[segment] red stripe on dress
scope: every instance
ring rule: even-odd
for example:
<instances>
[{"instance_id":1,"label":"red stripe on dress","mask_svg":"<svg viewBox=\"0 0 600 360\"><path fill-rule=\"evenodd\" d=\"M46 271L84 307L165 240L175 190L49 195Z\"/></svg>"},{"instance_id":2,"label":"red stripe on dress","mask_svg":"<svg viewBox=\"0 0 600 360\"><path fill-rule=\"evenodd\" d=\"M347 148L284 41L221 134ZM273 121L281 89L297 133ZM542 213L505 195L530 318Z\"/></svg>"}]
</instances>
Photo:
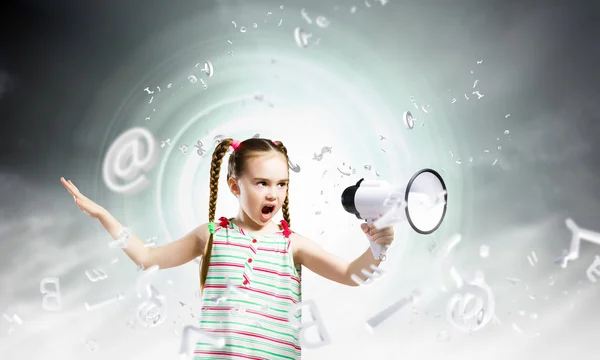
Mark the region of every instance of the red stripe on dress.
<instances>
[{"instance_id":1,"label":"red stripe on dress","mask_svg":"<svg viewBox=\"0 0 600 360\"><path fill-rule=\"evenodd\" d=\"M242 264L226 263L211 263L210 266L214 266L229 267L238 267L242 268L246 265Z\"/></svg>"},{"instance_id":2,"label":"red stripe on dress","mask_svg":"<svg viewBox=\"0 0 600 360\"><path fill-rule=\"evenodd\" d=\"M293 303L295 304L296 302L292 297L286 296L276 294L261 290L250 288L243 287L244 291L251 291L270 296L276 298L285 300L289 300ZM226 289L228 285L212 285L208 284L204 286L206 287L204 288L216 289Z\"/></svg>"},{"instance_id":3,"label":"red stripe on dress","mask_svg":"<svg viewBox=\"0 0 600 360\"><path fill-rule=\"evenodd\" d=\"M289 320L288 318L278 317L271 315L266 314L249 309L246 309L245 311L252 314L259 315L266 318L283 322L288 322ZM201 311L208 311L206 310L215 311L226 311L228 312L238 308L224 306L220 307L213 307L203 306L205 307L201 307ZM208 331L214 331L212 330L205 330Z\"/></svg>"},{"instance_id":4,"label":"red stripe on dress","mask_svg":"<svg viewBox=\"0 0 600 360\"><path fill-rule=\"evenodd\" d=\"M266 251L271 252L280 253L284 254L288 252L285 250L270 249L266 248L258 248L258 250L262 251Z\"/></svg>"},{"instance_id":5,"label":"red stripe on dress","mask_svg":"<svg viewBox=\"0 0 600 360\"><path fill-rule=\"evenodd\" d=\"M235 334L242 335L250 337L253 337L274 342L280 344L286 345L292 347L297 350L301 350L301 347L294 344L290 342L276 339L268 337L258 334L250 332L233 330L223 329L216 329L209 331L212 333L216 333Z\"/></svg>"},{"instance_id":6,"label":"red stripe on dress","mask_svg":"<svg viewBox=\"0 0 600 360\"><path fill-rule=\"evenodd\" d=\"M247 359L258 360L268 360L264 358L245 355L228 351L212 351L196 350L195 349L194 354L218 355L236 357Z\"/></svg>"},{"instance_id":7,"label":"red stripe on dress","mask_svg":"<svg viewBox=\"0 0 600 360\"><path fill-rule=\"evenodd\" d=\"M271 319L285 322L289 321L289 319L280 317L277 317L272 315L264 314L264 313L249 309L246 309L246 312L250 313Z\"/></svg>"},{"instance_id":8,"label":"red stripe on dress","mask_svg":"<svg viewBox=\"0 0 600 360\"><path fill-rule=\"evenodd\" d=\"M247 288L246 290L256 292L261 294L266 295L277 298L292 301L295 305L296 301L294 299L289 296L285 296L279 295L265 291L251 288Z\"/></svg>"}]
</instances>

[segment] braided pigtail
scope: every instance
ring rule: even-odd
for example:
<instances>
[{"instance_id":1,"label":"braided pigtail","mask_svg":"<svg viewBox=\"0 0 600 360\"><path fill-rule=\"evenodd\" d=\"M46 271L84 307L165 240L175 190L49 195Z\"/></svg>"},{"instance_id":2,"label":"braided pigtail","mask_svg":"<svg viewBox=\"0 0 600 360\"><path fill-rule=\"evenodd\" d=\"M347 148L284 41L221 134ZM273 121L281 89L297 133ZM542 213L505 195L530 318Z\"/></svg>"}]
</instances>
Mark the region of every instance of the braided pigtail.
<instances>
[{"instance_id":1,"label":"braided pigtail","mask_svg":"<svg viewBox=\"0 0 600 360\"><path fill-rule=\"evenodd\" d=\"M286 191L286 197L284 202L282 206L282 212L284 220L287 222L288 226L291 226L289 208L289 182ZM289 163L288 153L286 148L281 141L274 141L273 143L280 149L285 156L286 157L286 161Z\"/></svg>"},{"instance_id":2,"label":"braided pigtail","mask_svg":"<svg viewBox=\"0 0 600 360\"><path fill-rule=\"evenodd\" d=\"M200 271L200 283L201 291L203 291L207 276L212 252L214 229L214 224L218 192L218 183L222 161L233 140L229 138L225 138L216 147L213 153L210 172L210 188L209 211L209 223L210 235L205 248Z\"/></svg>"}]
</instances>

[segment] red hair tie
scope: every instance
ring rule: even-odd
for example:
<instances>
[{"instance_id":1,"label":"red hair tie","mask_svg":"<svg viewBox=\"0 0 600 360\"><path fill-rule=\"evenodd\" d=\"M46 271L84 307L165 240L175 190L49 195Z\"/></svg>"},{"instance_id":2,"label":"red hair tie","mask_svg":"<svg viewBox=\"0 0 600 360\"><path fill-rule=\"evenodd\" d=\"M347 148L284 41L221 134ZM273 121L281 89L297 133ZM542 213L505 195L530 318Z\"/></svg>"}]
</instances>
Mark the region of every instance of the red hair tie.
<instances>
[{"instance_id":1,"label":"red hair tie","mask_svg":"<svg viewBox=\"0 0 600 360\"><path fill-rule=\"evenodd\" d=\"M222 227L224 227L228 226L229 222L229 221L226 217L223 217L219 218L220 223L218 224Z\"/></svg>"},{"instance_id":2,"label":"red hair tie","mask_svg":"<svg viewBox=\"0 0 600 360\"><path fill-rule=\"evenodd\" d=\"M279 146L278 142L274 140L271 140L274 145Z\"/></svg>"},{"instance_id":3,"label":"red hair tie","mask_svg":"<svg viewBox=\"0 0 600 360\"><path fill-rule=\"evenodd\" d=\"M237 140L232 140L231 147L235 150L237 150L241 144L241 142Z\"/></svg>"},{"instance_id":4,"label":"red hair tie","mask_svg":"<svg viewBox=\"0 0 600 360\"><path fill-rule=\"evenodd\" d=\"M284 230L283 229L283 233L285 237L289 237L290 236L292 232L289 228L288 224L285 220L281 220L281 224Z\"/></svg>"}]
</instances>

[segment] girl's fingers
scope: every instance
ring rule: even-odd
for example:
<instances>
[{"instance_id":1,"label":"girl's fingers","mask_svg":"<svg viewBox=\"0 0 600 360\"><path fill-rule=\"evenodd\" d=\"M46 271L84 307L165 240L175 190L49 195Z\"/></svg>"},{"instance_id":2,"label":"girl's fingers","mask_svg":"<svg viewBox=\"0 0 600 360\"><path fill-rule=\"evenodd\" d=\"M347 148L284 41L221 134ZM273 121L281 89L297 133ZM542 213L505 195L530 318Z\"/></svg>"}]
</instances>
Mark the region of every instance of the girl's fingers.
<instances>
[{"instance_id":1,"label":"girl's fingers","mask_svg":"<svg viewBox=\"0 0 600 360\"><path fill-rule=\"evenodd\" d=\"M384 229L374 229L369 232L373 236L393 236L394 234L393 228L386 228Z\"/></svg>"},{"instance_id":2,"label":"girl's fingers","mask_svg":"<svg viewBox=\"0 0 600 360\"><path fill-rule=\"evenodd\" d=\"M63 178L62 180L65 187L70 193L71 195L79 197L83 197L83 196L79 191L77 187L69 180L68 181Z\"/></svg>"},{"instance_id":3,"label":"girl's fingers","mask_svg":"<svg viewBox=\"0 0 600 360\"><path fill-rule=\"evenodd\" d=\"M68 192L73 196L75 196L75 193L74 192L67 183L64 183L64 185Z\"/></svg>"},{"instance_id":4,"label":"girl's fingers","mask_svg":"<svg viewBox=\"0 0 600 360\"><path fill-rule=\"evenodd\" d=\"M377 232L379 233L375 233L371 238L371 240L376 242L379 243L385 243L389 242L394 238L388 234L384 232Z\"/></svg>"},{"instance_id":5,"label":"girl's fingers","mask_svg":"<svg viewBox=\"0 0 600 360\"><path fill-rule=\"evenodd\" d=\"M370 235L370 240L373 242L379 242L377 241L381 238L381 234L373 234L375 235Z\"/></svg>"},{"instance_id":6,"label":"girl's fingers","mask_svg":"<svg viewBox=\"0 0 600 360\"><path fill-rule=\"evenodd\" d=\"M70 181L72 180L68 180L68 182L71 186L73 190L77 193L79 193L79 191L77 187Z\"/></svg>"},{"instance_id":7,"label":"girl's fingers","mask_svg":"<svg viewBox=\"0 0 600 360\"><path fill-rule=\"evenodd\" d=\"M386 245L390 245L392 242L392 238L386 237L381 239L380 239L376 241L378 244Z\"/></svg>"},{"instance_id":8,"label":"girl's fingers","mask_svg":"<svg viewBox=\"0 0 600 360\"><path fill-rule=\"evenodd\" d=\"M71 188L71 184L66 180L63 178L61 178L61 181L66 188Z\"/></svg>"},{"instance_id":9,"label":"girl's fingers","mask_svg":"<svg viewBox=\"0 0 600 360\"><path fill-rule=\"evenodd\" d=\"M68 180L68 182L74 189L78 191L78 188L73 184L71 180Z\"/></svg>"}]
</instances>

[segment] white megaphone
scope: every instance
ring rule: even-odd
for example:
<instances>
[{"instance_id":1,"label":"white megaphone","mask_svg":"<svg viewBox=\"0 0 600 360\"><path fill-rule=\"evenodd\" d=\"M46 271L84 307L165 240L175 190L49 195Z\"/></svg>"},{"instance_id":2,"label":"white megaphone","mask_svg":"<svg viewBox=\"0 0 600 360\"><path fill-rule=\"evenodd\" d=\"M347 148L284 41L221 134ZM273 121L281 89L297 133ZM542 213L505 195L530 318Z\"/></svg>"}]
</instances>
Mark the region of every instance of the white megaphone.
<instances>
[{"instance_id":1,"label":"white megaphone","mask_svg":"<svg viewBox=\"0 0 600 360\"><path fill-rule=\"evenodd\" d=\"M409 224L417 233L425 235L433 233L441 224L446 214L447 202L447 195L446 186L439 173L431 169L423 169L414 174L406 186L394 186L383 180L369 180L361 179L356 184L345 189L342 194L341 201L345 210L379 229L407 220ZM373 254L376 259L384 260L387 247L371 241L370 244Z\"/></svg>"}]
</instances>

